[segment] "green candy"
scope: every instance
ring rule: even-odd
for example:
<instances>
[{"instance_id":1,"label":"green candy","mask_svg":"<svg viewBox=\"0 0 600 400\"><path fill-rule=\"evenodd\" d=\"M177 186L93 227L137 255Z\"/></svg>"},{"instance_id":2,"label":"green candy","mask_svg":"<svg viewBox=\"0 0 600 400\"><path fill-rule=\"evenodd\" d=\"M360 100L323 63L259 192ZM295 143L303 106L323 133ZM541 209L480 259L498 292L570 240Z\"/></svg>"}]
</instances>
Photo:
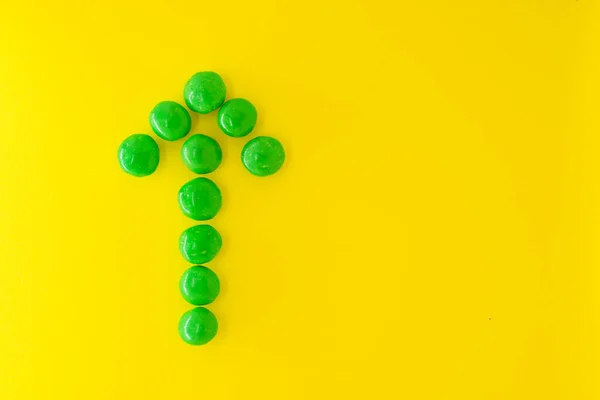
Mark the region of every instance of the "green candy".
<instances>
[{"instance_id":1,"label":"green candy","mask_svg":"<svg viewBox=\"0 0 600 400\"><path fill-rule=\"evenodd\" d=\"M182 147L181 154L184 163L188 169L198 174L204 174L212 172L219 166L222 160L222 151L217 141L208 136L200 134L196 134L186 140Z\"/></svg>"},{"instance_id":2,"label":"green candy","mask_svg":"<svg viewBox=\"0 0 600 400\"><path fill-rule=\"evenodd\" d=\"M180 319L178 327L178 330L181 337L186 343L193 345L202 345L207 343L216 336L218 329L218 321L212 312L203 307L197 307L184 313Z\"/></svg>"},{"instance_id":3,"label":"green candy","mask_svg":"<svg viewBox=\"0 0 600 400\"><path fill-rule=\"evenodd\" d=\"M121 144L118 150L118 158L121 168L127 173L137 177L143 177L152 174L156 169L159 163L159 149L157 144L153 138L145 134L134 134L125 139Z\"/></svg>"},{"instance_id":4,"label":"green candy","mask_svg":"<svg viewBox=\"0 0 600 400\"><path fill-rule=\"evenodd\" d=\"M232 137L241 137L245 136L251 132L256 124L257 120L257 112L254 106L247 100L239 98L229 100L219 109L217 122L220 128L224 133Z\"/></svg>"},{"instance_id":5,"label":"green candy","mask_svg":"<svg viewBox=\"0 0 600 400\"><path fill-rule=\"evenodd\" d=\"M274 174L281 168L285 160L285 152L283 147L277 139L265 136L259 136L249 141L244 147L242 151L242 161L247 170L254 175L262 177Z\"/></svg>"},{"instance_id":6,"label":"green candy","mask_svg":"<svg viewBox=\"0 0 600 400\"><path fill-rule=\"evenodd\" d=\"M211 270L203 266L193 266L184 272L180 280L180 291L184 299L188 302L197 306L206 305L213 302L220 292L220 283L216 274Z\"/></svg>"},{"instance_id":7,"label":"green candy","mask_svg":"<svg viewBox=\"0 0 600 400\"><path fill-rule=\"evenodd\" d=\"M216 229L209 225L197 225L187 229L180 235L179 242L179 249L184 258L189 262L193 264L203 264L212 260L219 252L222 246L222 238Z\"/></svg>"},{"instance_id":8,"label":"green candy","mask_svg":"<svg viewBox=\"0 0 600 400\"><path fill-rule=\"evenodd\" d=\"M149 120L152 130L161 138L168 141L174 141L184 137L191 131L191 118L188 112L184 107L177 103L172 101L164 101L157 104L150 113Z\"/></svg>"},{"instance_id":9,"label":"green candy","mask_svg":"<svg viewBox=\"0 0 600 400\"><path fill-rule=\"evenodd\" d=\"M222 105L225 99L226 91L225 85L221 77L215 72L205 71L207 72L200 72L195 74L189 79L184 88L184 98L186 103L191 110L202 114L206 114L215 110Z\"/></svg>"},{"instance_id":10,"label":"green candy","mask_svg":"<svg viewBox=\"0 0 600 400\"><path fill-rule=\"evenodd\" d=\"M207 178L196 178L184 184L179 191L178 199L180 208L186 216L195 220L202 221L211 219L216 216L222 205L222 199L220 190L214 182Z\"/></svg>"}]
</instances>

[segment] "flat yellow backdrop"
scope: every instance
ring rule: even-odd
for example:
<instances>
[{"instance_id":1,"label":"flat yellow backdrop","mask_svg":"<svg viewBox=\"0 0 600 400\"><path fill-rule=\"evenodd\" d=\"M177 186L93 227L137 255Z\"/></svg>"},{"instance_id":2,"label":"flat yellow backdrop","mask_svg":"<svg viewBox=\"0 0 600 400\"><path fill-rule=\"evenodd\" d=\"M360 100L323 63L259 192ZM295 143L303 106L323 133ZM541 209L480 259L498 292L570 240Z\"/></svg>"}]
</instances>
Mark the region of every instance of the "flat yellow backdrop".
<instances>
[{"instance_id":1,"label":"flat yellow backdrop","mask_svg":"<svg viewBox=\"0 0 600 400\"><path fill-rule=\"evenodd\" d=\"M592 0L382 0L80 1L5 0L0 8L0 399L475 399L599 399L600 390L600 7ZM188 266L178 251L178 236L194 222L184 217L177 206L177 189L194 175L186 170L179 157L181 142L159 142L162 164L153 176L139 180L120 171L115 154L121 141L132 133L150 133L147 114L159 100L183 101L182 88L193 72L214 69L224 77L229 97L248 97L257 107L260 121L251 136L238 140L219 133L215 115L193 116L193 131L215 136L224 150L224 165L211 176L223 191L224 206L213 222L224 238L224 249L210 265L222 280L222 294L211 307L221 323L217 339L202 348L185 345L176 333L179 316L190 307L180 297L177 280ZM250 176L240 162L240 150L249 138L261 134L279 137L289 157L278 175L263 179Z\"/></svg>"}]
</instances>

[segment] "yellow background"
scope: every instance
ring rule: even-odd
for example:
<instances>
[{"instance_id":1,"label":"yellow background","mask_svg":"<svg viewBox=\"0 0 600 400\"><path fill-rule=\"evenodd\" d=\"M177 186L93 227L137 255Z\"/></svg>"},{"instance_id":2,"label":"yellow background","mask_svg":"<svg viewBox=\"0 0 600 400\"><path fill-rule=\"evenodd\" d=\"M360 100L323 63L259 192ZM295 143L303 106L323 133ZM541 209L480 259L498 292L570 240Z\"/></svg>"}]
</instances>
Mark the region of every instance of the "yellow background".
<instances>
[{"instance_id":1,"label":"yellow background","mask_svg":"<svg viewBox=\"0 0 600 400\"><path fill-rule=\"evenodd\" d=\"M13 399L599 399L599 382L600 140L600 9L594 0L423 0L187 1L78 1L4 0L0 14L0 399ZM162 100L182 101L182 87L194 71L215 70L225 78L229 97L247 97L258 107L259 123L253 133L277 136L289 154L284 169L269 179L254 178L244 170L238 157L245 140L226 137L218 131L215 115L195 117L193 130L216 137L224 149L224 164L212 177L223 190L224 206L214 223L224 237L223 252L209 265L222 278L222 294L210 308L220 320L220 335L206 347L190 347L181 342L176 328L179 317L188 307L178 293L178 278L187 266L178 251L178 235L193 222L182 215L175 200L179 187L193 176L179 160L180 143L159 142L162 160L156 174L140 180L120 172L115 155L120 142L131 133L150 133L147 118L152 106Z\"/></svg>"}]
</instances>

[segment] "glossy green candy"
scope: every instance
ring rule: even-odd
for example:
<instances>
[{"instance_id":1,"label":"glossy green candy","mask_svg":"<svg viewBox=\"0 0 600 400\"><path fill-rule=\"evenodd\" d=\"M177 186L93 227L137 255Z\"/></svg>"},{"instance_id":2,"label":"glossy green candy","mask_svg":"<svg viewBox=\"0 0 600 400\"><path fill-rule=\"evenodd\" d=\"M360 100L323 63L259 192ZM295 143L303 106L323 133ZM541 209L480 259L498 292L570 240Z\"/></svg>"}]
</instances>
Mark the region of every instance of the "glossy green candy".
<instances>
[{"instance_id":1,"label":"glossy green candy","mask_svg":"<svg viewBox=\"0 0 600 400\"><path fill-rule=\"evenodd\" d=\"M217 141L208 136L200 134L196 134L187 139L183 145L181 153L184 164L192 171L198 174L204 174L212 172L220 165L222 158L222 151Z\"/></svg>"},{"instance_id":2,"label":"glossy green candy","mask_svg":"<svg viewBox=\"0 0 600 400\"><path fill-rule=\"evenodd\" d=\"M209 225L196 225L185 230L181 235L179 239L179 249L184 258L189 262L193 264L203 264L212 260L218 253L222 246L222 238L216 229Z\"/></svg>"},{"instance_id":3,"label":"glossy green candy","mask_svg":"<svg viewBox=\"0 0 600 400\"><path fill-rule=\"evenodd\" d=\"M275 138L264 136L259 136L249 141L244 147L242 151L242 161L247 170L254 175L261 177L271 175L278 171L285 161L285 152L280 142Z\"/></svg>"},{"instance_id":4,"label":"glossy green candy","mask_svg":"<svg viewBox=\"0 0 600 400\"><path fill-rule=\"evenodd\" d=\"M134 134L125 139L121 144L118 150L118 158L121 168L126 172L137 177L143 177L152 174L156 169L159 163L159 149L157 144L151 136L143 134Z\"/></svg>"},{"instance_id":5,"label":"glossy green candy","mask_svg":"<svg viewBox=\"0 0 600 400\"><path fill-rule=\"evenodd\" d=\"M257 112L254 106L247 100L239 98L229 100L219 109L217 122L220 128L224 133L232 137L241 137L245 136L251 132L256 124L257 120Z\"/></svg>"},{"instance_id":6,"label":"glossy green candy","mask_svg":"<svg viewBox=\"0 0 600 400\"><path fill-rule=\"evenodd\" d=\"M195 220L203 221L211 219L217 214L221 207L222 203L222 199L220 190L214 182L207 178L196 178L184 184L180 189L178 198L180 207L184 215Z\"/></svg>"},{"instance_id":7,"label":"glossy green candy","mask_svg":"<svg viewBox=\"0 0 600 400\"><path fill-rule=\"evenodd\" d=\"M207 71L197 73L189 79L184 88L184 98L186 103L190 109L196 112L204 114L210 113L222 105L225 99L226 91L225 85L221 77L213 72Z\"/></svg>"},{"instance_id":8,"label":"glossy green candy","mask_svg":"<svg viewBox=\"0 0 600 400\"><path fill-rule=\"evenodd\" d=\"M178 328L181 338L187 343L193 345L202 345L207 343L216 336L218 329L218 321L212 312L203 307L197 307L184 313L179 322Z\"/></svg>"},{"instance_id":9,"label":"glossy green candy","mask_svg":"<svg viewBox=\"0 0 600 400\"><path fill-rule=\"evenodd\" d=\"M220 292L220 283L216 274L211 270L203 266L193 266L184 272L180 280L180 291L184 299L195 306L206 305L213 302Z\"/></svg>"},{"instance_id":10,"label":"glossy green candy","mask_svg":"<svg viewBox=\"0 0 600 400\"><path fill-rule=\"evenodd\" d=\"M167 141L174 141L184 137L191 131L191 118L188 112L184 107L177 103L172 101L164 101L157 104L150 113L149 121L152 129L158 136Z\"/></svg>"}]
</instances>

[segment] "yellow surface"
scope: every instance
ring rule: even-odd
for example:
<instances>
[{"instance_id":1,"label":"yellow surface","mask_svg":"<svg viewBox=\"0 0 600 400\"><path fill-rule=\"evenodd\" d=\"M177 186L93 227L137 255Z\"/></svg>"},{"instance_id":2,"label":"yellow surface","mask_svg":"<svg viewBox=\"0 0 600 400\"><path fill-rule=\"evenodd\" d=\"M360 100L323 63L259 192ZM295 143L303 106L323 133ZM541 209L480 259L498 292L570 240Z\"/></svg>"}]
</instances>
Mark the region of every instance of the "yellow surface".
<instances>
[{"instance_id":1,"label":"yellow surface","mask_svg":"<svg viewBox=\"0 0 600 400\"><path fill-rule=\"evenodd\" d=\"M593 0L271 1L20 1L2 3L0 12L0 399L599 399L600 244L600 10ZM224 150L224 165L213 177L223 190L224 206L214 223L224 236L224 250L210 265L221 278L224 291L212 307L222 327L211 345L197 348L182 344L176 329L178 318L188 308L178 293L178 278L187 265L177 251L178 235L193 223L182 216L175 201L178 188L192 176L179 160L180 143L159 142L163 158L157 174L141 180L120 172L115 155L120 141L132 133L150 132L146 117L154 104L165 99L181 101L185 80L198 70L216 70L225 77L229 96L245 96L257 105L260 121L254 133L278 136L288 151L287 165L272 179L254 178L243 169L238 157L245 140L228 138L218 132L214 115L194 119L194 131L216 136Z\"/></svg>"}]
</instances>

